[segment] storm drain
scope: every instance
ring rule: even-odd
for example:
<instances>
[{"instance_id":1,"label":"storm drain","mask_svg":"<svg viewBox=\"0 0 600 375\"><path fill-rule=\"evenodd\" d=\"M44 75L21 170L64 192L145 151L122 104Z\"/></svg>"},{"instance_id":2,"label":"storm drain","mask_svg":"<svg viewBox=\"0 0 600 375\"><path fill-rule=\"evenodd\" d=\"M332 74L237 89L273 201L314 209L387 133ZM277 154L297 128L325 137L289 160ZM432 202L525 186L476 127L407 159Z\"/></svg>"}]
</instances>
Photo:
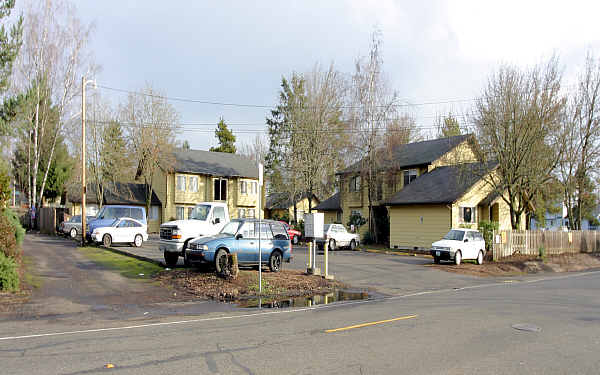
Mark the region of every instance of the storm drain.
<instances>
[{"instance_id":1,"label":"storm drain","mask_svg":"<svg viewBox=\"0 0 600 375\"><path fill-rule=\"evenodd\" d=\"M513 324L512 327L513 328L517 330L531 332L540 332L542 328L535 325L527 323L521 323L519 324Z\"/></svg>"}]
</instances>

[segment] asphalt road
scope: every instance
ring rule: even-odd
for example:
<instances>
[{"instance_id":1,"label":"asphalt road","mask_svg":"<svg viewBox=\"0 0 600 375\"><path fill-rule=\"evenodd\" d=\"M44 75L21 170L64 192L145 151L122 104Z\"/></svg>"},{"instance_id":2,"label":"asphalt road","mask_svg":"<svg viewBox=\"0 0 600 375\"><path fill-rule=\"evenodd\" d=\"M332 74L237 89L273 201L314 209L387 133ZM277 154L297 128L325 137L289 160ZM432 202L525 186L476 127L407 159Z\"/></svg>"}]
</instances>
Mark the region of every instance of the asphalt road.
<instances>
[{"instance_id":1,"label":"asphalt road","mask_svg":"<svg viewBox=\"0 0 600 375\"><path fill-rule=\"evenodd\" d=\"M386 292L372 299L293 309L239 309L217 303L167 304L164 309L184 309L185 314L165 314L156 309L145 315L140 308L150 285L129 287L101 273L83 259L75 258L74 266L66 262L62 271L52 268L73 249L54 240L37 237L37 247L48 246L38 254L49 259L42 272L49 278L63 271L62 289L74 289L64 301L75 301L78 308L110 298L118 298L125 310L127 293L139 293L136 308L129 307L131 314L109 316L87 310L59 318L43 315L38 318L0 320L0 374L94 374L98 373L149 374L377 374L385 373L429 374L598 374L600 367L600 271L498 279L481 279L442 272L424 267L428 259L376 254L341 252L332 255L332 272L362 286L379 281ZM305 252L297 251L291 267L301 267ZM91 269L86 281L83 273L71 267ZM524 324L530 331L513 329L514 324ZM42 298L54 298L51 292L43 290ZM82 291L88 289L96 293L87 298ZM72 282L68 284L66 273L73 273Z\"/></svg>"},{"instance_id":2,"label":"asphalt road","mask_svg":"<svg viewBox=\"0 0 600 375\"><path fill-rule=\"evenodd\" d=\"M383 299L301 309L257 310L198 316L188 320L163 320L124 324L116 322L107 326L115 329L74 332L76 327L54 326L38 331L25 330L9 336L34 335L27 337L0 337L0 355L3 374L92 374L109 372L135 374L283 374L377 374L381 373L440 374L597 374L600 367L600 294L600 271L505 283L496 282L458 289L444 289L396 296ZM332 332L328 330L396 318L402 319ZM529 323L540 330L532 332L513 329L512 324Z\"/></svg>"}]
</instances>

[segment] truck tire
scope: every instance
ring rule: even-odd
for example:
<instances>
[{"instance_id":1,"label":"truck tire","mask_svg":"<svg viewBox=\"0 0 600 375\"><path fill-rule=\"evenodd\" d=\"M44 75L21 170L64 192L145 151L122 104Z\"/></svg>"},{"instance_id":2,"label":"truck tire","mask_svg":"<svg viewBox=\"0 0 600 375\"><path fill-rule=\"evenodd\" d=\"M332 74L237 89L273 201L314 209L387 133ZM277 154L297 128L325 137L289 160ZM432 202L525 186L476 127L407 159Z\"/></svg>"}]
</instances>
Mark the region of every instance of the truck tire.
<instances>
[{"instance_id":1,"label":"truck tire","mask_svg":"<svg viewBox=\"0 0 600 375\"><path fill-rule=\"evenodd\" d=\"M165 250L164 255L164 257L165 263L167 267L172 268L176 267L178 261L179 255L178 253L166 252Z\"/></svg>"}]
</instances>

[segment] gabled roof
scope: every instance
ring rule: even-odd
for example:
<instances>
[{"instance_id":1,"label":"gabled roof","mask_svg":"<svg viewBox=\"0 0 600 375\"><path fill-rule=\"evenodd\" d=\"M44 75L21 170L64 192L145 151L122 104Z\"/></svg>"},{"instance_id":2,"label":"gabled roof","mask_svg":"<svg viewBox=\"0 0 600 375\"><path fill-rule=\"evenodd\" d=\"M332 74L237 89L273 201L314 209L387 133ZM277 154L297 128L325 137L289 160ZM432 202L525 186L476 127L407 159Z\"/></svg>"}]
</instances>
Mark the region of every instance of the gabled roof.
<instances>
[{"instance_id":1,"label":"gabled roof","mask_svg":"<svg viewBox=\"0 0 600 375\"><path fill-rule=\"evenodd\" d=\"M340 193L338 192L333 195L316 206L315 209L319 211L341 211L340 197Z\"/></svg>"},{"instance_id":2,"label":"gabled roof","mask_svg":"<svg viewBox=\"0 0 600 375\"><path fill-rule=\"evenodd\" d=\"M142 183L120 183L118 182L113 185L106 186L104 192L104 200L103 205L112 205L121 204L126 205L130 204L139 205L146 205L146 185ZM90 203L97 204L96 187L95 183L87 186L86 203ZM67 195L70 202L75 203L81 203L81 188L70 190ZM154 191L152 191L151 201L151 205L161 205L161 202Z\"/></svg>"},{"instance_id":3,"label":"gabled roof","mask_svg":"<svg viewBox=\"0 0 600 375\"><path fill-rule=\"evenodd\" d=\"M277 209L287 209L293 205L293 201L288 193L282 192L273 192L275 193L270 193L266 200L265 208L270 210ZM297 196L296 203L306 198L309 195L305 192L303 193L298 193ZM319 202L320 202L319 198L313 193L312 198Z\"/></svg>"},{"instance_id":4,"label":"gabled roof","mask_svg":"<svg viewBox=\"0 0 600 375\"><path fill-rule=\"evenodd\" d=\"M482 174L490 171L494 165L491 164L485 165L481 163L472 163L453 166L446 166L438 167L433 170L418 177L414 181L392 196L385 204L390 206L399 205L426 204L446 204L453 203L466 193L471 187L481 179Z\"/></svg>"},{"instance_id":5,"label":"gabled roof","mask_svg":"<svg viewBox=\"0 0 600 375\"><path fill-rule=\"evenodd\" d=\"M391 168L405 168L430 164L463 142L469 139L473 135L467 134L432 140L410 143L398 146L393 151L388 159L382 163L382 169ZM337 173L340 174L355 173L360 171L362 160Z\"/></svg>"},{"instance_id":6,"label":"gabled roof","mask_svg":"<svg viewBox=\"0 0 600 375\"><path fill-rule=\"evenodd\" d=\"M175 163L174 168L176 172L201 174L226 177L239 177L258 178L258 167L255 161L241 155L227 153L206 151L202 150L192 150L176 149L174 153L175 159Z\"/></svg>"}]
</instances>

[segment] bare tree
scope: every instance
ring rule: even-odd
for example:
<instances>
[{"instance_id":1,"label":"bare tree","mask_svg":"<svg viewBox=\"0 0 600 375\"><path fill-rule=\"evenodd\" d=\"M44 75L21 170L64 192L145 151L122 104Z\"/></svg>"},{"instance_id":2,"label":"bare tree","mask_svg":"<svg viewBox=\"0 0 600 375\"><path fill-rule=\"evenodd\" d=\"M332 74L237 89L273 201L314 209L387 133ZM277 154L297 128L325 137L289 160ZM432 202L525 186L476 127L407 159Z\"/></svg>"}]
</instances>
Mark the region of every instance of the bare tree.
<instances>
[{"instance_id":1,"label":"bare tree","mask_svg":"<svg viewBox=\"0 0 600 375\"><path fill-rule=\"evenodd\" d=\"M73 111L75 111L74 100L79 91L79 83L81 76L92 71L91 57L86 49L93 26L82 24L77 17L73 5L63 1L42 0L30 2L30 7L26 14L26 21L24 31L24 44L17 62L16 77L17 88L24 92L28 91L33 93L28 98L30 105L25 107L30 112L24 115L30 119L27 131L31 134L29 173L31 186L29 200L30 206L34 207L41 203L48 174L53 158L57 141L63 132L66 124L72 117ZM45 137L44 132L53 128L45 165L40 165L42 149L39 141ZM50 117L43 114L50 113L50 108L58 114L58 127L47 127ZM39 171L43 171L41 187L37 193L37 177Z\"/></svg>"},{"instance_id":2,"label":"bare tree","mask_svg":"<svg viewBox=\"0 0 600 375\"><path fill-rule=\"evenodd\" d=\"M249 142L241 144L238 151L240 154L245 156L252 160L259 162L264 164L266 155L268 152L268 146L267 141L261 134L256 134L254 138Z\"/></svg>"},{"instance_id":3,"label":"bare tree","mask_svg":"<svg viewBox=\"0 0 600 375\"><path fill-rule=\"evenodd\" d=\"M149 214L152 194L154 177L159 168L169 172L175 164L174 151L176 144L176 136L179 129L178 121L180 116L175 109L160 92L153 88L150 84L146 84L145 88L138 93L131 93L128 97L126 104L121 107L121 122L126 124L133 154L137 167L135 179L144 183L146 190L146 202L147 214Z\"/></svg>"},{"instance_id":4,"label":"bare tree","mask_svg":"<svg viewBox=\"0 0 600 375\"><path fill-rule=\"evenodd\" d=\"M351 110L348 116L355 136L354 143L357 159L361 160L361 173L366 184L369 212L369 231L375 238L378 242L376 226L373 213L373 204L376 199L377 189L380 182L379 168L381 161L378 154L383 147L383 139L382 134L387 124L395 121L398 116L396 102L397 94L391 90L382 70L383 65L382 52L382 40L380 31L376 30L371 34L371 44L369 56L365 58L358 58L355 65L355 72L352 78Z\"/></svg>"},{"instance_id":5,"label":"bare tree","mask_svg":"<svg viewBox=\"0 0 600 375\"><path fill-rule=\"evenodd\" d=\"M545 64L540 64L528 70L506 65L500 67L497 73L490 77L488 83L476 105L474 120L480 145L479 159L486 163L498 163L493 173L482 173L483 180L506 201L510 209L511 224L514 229L520 228L522 215L530 210L534 198L545 184L552 179L552 172L559 162L563 148L561 137L564 109L566 101L565 97L561 92L561 76L558 59L552 56Z\"/></svg>"},{"instance_id":6,"label":"bare tree","mask_svg":"<svg viewBox=\"0 0 600 375\"><path fill-rule=\"evenodd\" d=\"M566 206L570 226L574 229L581 229L581 225L586 209L589 210L596 202L591 181L598 176L596 169L600 160L600 60L595 60L592 54L588 53L583 71L579 78L577 88L569 103L565 130L562 138L564 147L557 170L559 178L563 191L563 199Z\"/></svg>"}]
</instances>

